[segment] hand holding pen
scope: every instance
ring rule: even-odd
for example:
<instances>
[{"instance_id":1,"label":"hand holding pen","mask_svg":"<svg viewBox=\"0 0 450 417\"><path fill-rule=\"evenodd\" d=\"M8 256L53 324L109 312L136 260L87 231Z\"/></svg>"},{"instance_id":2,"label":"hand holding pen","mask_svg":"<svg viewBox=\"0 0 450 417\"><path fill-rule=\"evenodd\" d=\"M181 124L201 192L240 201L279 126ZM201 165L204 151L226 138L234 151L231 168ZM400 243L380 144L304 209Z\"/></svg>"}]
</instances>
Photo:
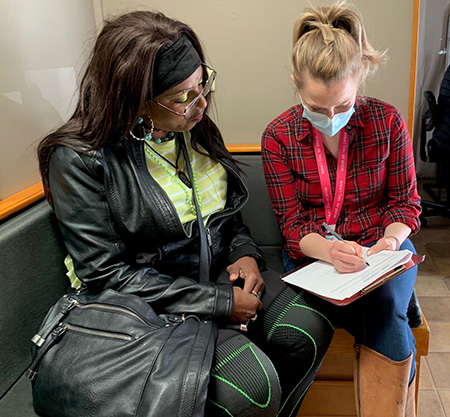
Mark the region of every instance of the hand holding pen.
<instances>
[{"instance_id":1,"label":"hand holding pen","mask_svg":"<svg viewBox=\"0 0 450 417\"><path fill-rule=\"evenodd\" d=\"M355 272L351 269L357 269L357 264L355 268L351 256L355 256L359 258L364 260L365 265L370 266L366 259L365 259L362 251L362 247L354 242L348 242L346 241L325 222L322 225L335 239L344 243L352 248L352 251L345 251L345 253L338 253L337 259L334 259L333 252L332 253L333 263L338 271L343 272ZM340 268L336 264L339 262L343 264ZM360 255L357 253L360 252Z\"/></svg>"}]
</instances>

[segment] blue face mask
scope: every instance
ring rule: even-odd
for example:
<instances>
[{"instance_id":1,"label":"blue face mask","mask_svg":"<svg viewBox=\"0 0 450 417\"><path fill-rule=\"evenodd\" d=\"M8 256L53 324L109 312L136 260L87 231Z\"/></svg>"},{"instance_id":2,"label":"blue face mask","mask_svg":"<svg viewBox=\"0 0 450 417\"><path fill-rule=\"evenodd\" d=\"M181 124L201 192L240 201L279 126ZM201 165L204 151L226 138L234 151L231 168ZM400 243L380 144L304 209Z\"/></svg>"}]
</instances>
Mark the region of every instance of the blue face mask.
<instances>
[{"instance_id":1,"label":"blue face mask","mask_svg":"<svg viewBox=\"0 0 450 417\"><path fill-rule=\"evenodd\" d=\"M350 118L355 111L353 106L345 112L335 114L331 120L327 115L315 112L310 111L303 105L303 117L310 121L311 124L319 131L331 137L338 133L342 128L346 126Z\"/></svg>"}]
</instances>

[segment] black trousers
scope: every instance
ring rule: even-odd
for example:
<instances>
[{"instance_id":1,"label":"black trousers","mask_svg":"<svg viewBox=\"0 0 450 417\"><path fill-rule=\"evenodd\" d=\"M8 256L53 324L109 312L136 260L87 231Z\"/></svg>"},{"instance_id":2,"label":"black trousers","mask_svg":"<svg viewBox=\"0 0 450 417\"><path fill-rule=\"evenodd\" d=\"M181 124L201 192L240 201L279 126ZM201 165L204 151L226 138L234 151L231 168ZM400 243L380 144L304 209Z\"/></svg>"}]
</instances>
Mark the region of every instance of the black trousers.
<instances>
[{"instance_id":1,"label":"black trousers","mask_svg":"<svg viewBox=\"0 0 450 417\"><path fill-rule=\"evenodd\" d=\"M225 328L220 329L211 374L206 411L207 416L263 417L268 416L295 416L301 404L302 399L313 381L332 338L334 327L324 314L326 302L298 288L287 286L275 271L269 270L262 273L266 286L262 296L263 310L259 312L257 321L249 323L249 332L243 333ZM217 280L225 283L228 279L228 274L224 273Z\"/></svg>"}]
</instances>

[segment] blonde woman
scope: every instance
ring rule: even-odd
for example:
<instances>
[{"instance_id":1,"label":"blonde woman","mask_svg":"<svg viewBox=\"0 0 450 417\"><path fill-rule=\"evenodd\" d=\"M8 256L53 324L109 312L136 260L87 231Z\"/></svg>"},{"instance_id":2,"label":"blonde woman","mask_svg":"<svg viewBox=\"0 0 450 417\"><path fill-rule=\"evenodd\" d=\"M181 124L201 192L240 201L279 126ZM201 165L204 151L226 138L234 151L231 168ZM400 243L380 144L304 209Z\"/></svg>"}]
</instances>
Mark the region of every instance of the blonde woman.
<instances>
[{"instance_id":1,"label":"blonde woman","mask_svg":"<svg viewBox=\"0 0 450 417\"><path fill-rule=\"evenodd\" d=\"M384 54L377 52L368 41L361 17L342 1L331 6L306 9L295 23L292 58L292 77L302 103L288 109L268 125L262 137L262 155L265 175L275 214L283 237L285 269L290 270L310 258L319 259L333 264L340 273L349 273L365 267L363 247L370 247L367 256L383 250L414 249L408 237L419 230L420 199L417 191L412 148L405 123L397 108L378 99L358 95L358 90L370 72L385 60ZM356 393L358 414L362 416L414 416L415 343L406 315L417 272L415 268L399 276L387 284L346 307L331 306L326 314L354 334L356 343ZM345 242L333 240L321 226L325 222L344 238Z\"/></svg>"}]
</instances>

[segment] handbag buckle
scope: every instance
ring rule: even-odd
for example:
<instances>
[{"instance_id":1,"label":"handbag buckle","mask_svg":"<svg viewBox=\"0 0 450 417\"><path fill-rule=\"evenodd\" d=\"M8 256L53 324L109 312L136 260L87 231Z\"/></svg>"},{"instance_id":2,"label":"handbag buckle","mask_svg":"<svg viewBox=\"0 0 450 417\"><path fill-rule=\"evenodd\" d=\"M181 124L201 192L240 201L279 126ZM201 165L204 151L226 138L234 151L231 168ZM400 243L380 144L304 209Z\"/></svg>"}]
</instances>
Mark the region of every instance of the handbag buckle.
<instances>
[{"instance_id":1,"label":"handbag buckle","mask_svg":"<svg viewBox=\"0 0 450 417\"><path fill-rule=\"evenodd\" d=\"M32 337L31 341L38 347L40 347L44 344L45 340L45 339L38 334L36 334Z\"/></svg>"},{"instance_id":2,"label":"handbag buckle","mask_svg":"<svg viewBox=\"0 0 450 417\"><path fill-rule=\"evenodd\" d=\"M27 377L32 381L34 381L36 377L38 372L34 371L31 369L27 369L26 374Z\"/></svg>"}]
</instances>

